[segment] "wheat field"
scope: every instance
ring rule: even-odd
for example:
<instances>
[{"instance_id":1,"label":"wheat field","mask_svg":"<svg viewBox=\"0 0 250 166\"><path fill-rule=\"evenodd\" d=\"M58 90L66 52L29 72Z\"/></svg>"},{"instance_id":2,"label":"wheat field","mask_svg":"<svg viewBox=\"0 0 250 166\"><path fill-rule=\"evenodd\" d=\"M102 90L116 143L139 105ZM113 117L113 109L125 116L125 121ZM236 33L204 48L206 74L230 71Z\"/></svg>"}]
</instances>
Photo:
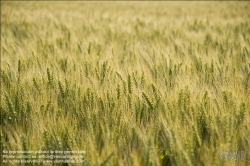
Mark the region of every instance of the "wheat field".
<instances>
[{"instance_id":1,"label":"wheat field","mask_svg":"<svg viewBox=\"0 0 250 166\"><path fill-rule=\"evenodd\" d=\"M1 2L1 123L0 128L1 160L3 150L86 150L84 162L80 164L72 163L67 165L114 166L133 166L206 165L210 166L219 165L250 165L250 154L246 152L245 158L235 159L223 152L248 151L250 148L250 2L176 2L172 1L150 2L82 2L78 1L66 2Z\"/></svg>"}]
</instances>

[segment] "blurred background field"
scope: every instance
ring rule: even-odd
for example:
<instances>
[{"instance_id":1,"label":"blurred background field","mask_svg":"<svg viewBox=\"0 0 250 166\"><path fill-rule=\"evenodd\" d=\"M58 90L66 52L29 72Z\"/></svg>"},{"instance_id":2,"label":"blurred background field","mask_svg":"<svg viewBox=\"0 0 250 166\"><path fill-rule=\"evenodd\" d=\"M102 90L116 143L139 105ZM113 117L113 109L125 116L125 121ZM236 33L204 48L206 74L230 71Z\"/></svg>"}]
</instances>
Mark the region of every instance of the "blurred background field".
<instances>
[{"instance_id":1,"label":"blurred background field","mask_svg":"<svg viewBox=\"0 0 250 166\"><path fill-rule=\"evenodd\" d=\"M78 1L68 2L1 2L1 133L0 137L1 149L10 150L86 150L84 165L232 165L237 162L221 155L222 150L235 151L249 151L250 143L250 15L250 2L176 2L172 1L150 2L82 2ZM238 165L250 165L250 157L248 152L245 160L239 160Z\"/></svg>"}]
</instances>

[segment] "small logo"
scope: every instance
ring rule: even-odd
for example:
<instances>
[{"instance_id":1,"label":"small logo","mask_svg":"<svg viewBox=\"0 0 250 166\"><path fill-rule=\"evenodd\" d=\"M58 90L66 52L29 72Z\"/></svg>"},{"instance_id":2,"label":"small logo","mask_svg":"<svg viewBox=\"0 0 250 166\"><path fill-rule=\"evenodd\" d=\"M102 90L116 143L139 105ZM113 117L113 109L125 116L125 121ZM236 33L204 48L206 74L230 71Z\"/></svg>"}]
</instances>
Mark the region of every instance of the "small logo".
<instances>
[{"instance_id":1,"label":"small logo","mask_svg":"<svg viewBox=\"0 0 250 166\"><path fill-rule=\"evenodd\" d=\"M226 150L221 151L220 156L221 159L226 161L230 160L230 161L234 160L236 161L236 165L237 165L239 161L246 161L247 159L247 153L248 151L239 150L239 146L236 151L232 151Z\"/></svg>"}]
</instances>

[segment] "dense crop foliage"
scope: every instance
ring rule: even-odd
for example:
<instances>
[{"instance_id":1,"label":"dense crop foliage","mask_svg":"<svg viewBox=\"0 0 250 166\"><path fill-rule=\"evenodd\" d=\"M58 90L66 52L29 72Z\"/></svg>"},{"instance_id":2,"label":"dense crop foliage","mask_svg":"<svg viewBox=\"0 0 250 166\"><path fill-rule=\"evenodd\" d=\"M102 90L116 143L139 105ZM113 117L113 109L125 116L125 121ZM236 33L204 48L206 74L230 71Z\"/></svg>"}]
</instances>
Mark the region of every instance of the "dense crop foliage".
<instances>
[{"instance_id":1,"label":"dense crop foliage","mask_svg":"<svg viewBox=\"0 0 250 166\"><path fill-rule=\"evenodd\" d=\"M221 160L220 155L223 150L250 150L250 25L250 2L76 2L1 2L1 133L0 137L1 149L12 150L86 150L85 165L229 165L235 164L235 160ZM239 161L238 165L250 165L250 157L248 152L247 161Z\"/></svg>"}]
</instances>

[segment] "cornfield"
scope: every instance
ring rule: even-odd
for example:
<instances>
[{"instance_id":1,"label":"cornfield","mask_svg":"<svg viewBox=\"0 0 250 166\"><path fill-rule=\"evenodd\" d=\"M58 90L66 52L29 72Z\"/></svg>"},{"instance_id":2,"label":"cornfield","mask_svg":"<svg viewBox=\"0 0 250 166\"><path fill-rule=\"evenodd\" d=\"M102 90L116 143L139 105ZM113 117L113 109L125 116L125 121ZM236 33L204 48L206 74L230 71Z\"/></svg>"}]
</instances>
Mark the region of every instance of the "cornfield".
<instances>
[{"instance_id":1,"label":"cornfield","mask_svg":"<svg viewBox=\"0 0 250 166\"><path fill-rule=\"evenodd\" d=\"M77 1L65 2L1 2L1 121L0 130L1 160L3 150L86 150L83 164L72 163L67 165L154 166L183 165L191 166L196 165L250 165L250 157L248 152L245 160L230 160L227 155L222 158L223 151L250 151L250 2L152 2L81 2Z\"/></svg>"}]
</instances>

